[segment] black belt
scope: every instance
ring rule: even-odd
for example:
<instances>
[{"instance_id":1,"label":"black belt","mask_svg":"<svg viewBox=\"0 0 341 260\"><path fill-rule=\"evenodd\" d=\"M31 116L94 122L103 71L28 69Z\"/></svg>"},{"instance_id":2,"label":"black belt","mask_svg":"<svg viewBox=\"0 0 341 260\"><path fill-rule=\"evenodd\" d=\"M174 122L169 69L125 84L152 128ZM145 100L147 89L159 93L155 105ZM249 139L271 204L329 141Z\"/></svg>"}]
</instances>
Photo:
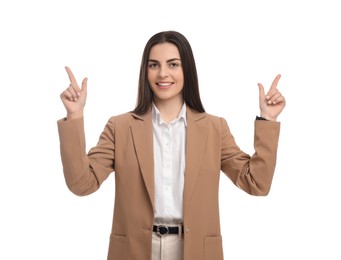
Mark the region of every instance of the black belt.
<instances>
[{"instance_id":1,"label":"black belt","mask_svg":"<svg viewBox=\"0 0 341 260\"><path fill-rule=\"evenodd\" d=\"M156 232L158 235L163 236L170 234L179 234L179 227L172 227L161 225L158 226L154 225L153 228L153 232ZM181 229L181 233L183 233L183 226Z\"/></svg>"}]
</instances>

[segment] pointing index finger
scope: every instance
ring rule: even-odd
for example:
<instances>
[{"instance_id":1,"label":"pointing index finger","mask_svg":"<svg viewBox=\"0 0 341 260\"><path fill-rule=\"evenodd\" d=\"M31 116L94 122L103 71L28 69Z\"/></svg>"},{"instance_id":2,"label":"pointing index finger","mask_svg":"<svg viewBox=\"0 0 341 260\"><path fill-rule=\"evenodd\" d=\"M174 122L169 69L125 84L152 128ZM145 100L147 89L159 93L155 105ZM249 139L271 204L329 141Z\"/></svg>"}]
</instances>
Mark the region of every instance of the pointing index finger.
<instances>
[{"instance_id":1,"label":"pointing index finger","mask_svg":"<svg viewBox=\"0 0 341 260\"><path fill-rule=\"evenodd\" d=\"M70 68L66 66L65 68L69 78L70 82L73 83L77 84L77 82Z\"/></svg>"},{"instance_id":2,"label":"pointing index finger","mask_svg":"<svg viewBox=\"0 0 341 260\"><path fill-rule=\"evenodd\" d=\"M271 84L270 90L272 90L276 89L279 81L281 77L281 76L279 73L275 78L273 82L272 81L272 86Z\"/></svg>"}]
</instances>

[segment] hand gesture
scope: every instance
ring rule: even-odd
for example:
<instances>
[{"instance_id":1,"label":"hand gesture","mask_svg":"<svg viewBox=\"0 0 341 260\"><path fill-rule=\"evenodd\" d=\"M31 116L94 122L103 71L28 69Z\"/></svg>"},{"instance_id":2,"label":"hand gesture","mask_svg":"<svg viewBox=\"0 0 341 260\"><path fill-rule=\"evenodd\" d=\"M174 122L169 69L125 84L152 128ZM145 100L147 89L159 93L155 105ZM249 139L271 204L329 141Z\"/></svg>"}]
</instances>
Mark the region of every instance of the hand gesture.
<instances>
[{"instance_id":1,"label":"hand gesture","mask_svg":"<svg viewBox=\"0 0 341 260\"><path fill-rule=\"evenodd\" d=\"M277 75L274 80L267 94L265 94L263 85L259 83L258 82L259 90L259 96L260 116L272 121L276 121L277 118L284 108L286 104L286 102L284 96L279 92L277 88L278 82L281 76L282 75Z\"/></svg>"},{"instance_id":2,"label":"hand gesture","mask_svg":"<svg viewBox=\"0 0 341 260\"><path fill-rule=\"evenodd\" d=\"M87 91L87 78L83 79L81 88L79 87L75 78L70 68L66 67L65 68L67 73L70 81L70 83L67 89L63 91L60 95L60 97L67 111L67 119L70 119L82 117L83 115L84 108L86 103Z\"/></svg>"}]
</instances>

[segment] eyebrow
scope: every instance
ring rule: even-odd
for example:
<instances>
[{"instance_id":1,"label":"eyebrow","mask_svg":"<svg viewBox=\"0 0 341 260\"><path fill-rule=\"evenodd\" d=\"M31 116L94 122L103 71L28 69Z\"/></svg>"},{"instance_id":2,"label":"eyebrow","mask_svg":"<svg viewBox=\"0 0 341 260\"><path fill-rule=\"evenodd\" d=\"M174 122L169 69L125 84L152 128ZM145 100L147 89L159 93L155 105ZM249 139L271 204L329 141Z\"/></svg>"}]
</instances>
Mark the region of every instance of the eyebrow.
<instances>
[{"instance_id":1,"label":"eyebrow","mask_svg":"<svg viewBox=\"0 0 341 260\"><path fill-rule=\"evenodd\" d=\"M166 61L168 64L168 62L177 61L175 60L181 61L179 58L173 58ZM158 60L150 59L149 58L148 62L160 62Z\"/></svg>"}]
</instances>

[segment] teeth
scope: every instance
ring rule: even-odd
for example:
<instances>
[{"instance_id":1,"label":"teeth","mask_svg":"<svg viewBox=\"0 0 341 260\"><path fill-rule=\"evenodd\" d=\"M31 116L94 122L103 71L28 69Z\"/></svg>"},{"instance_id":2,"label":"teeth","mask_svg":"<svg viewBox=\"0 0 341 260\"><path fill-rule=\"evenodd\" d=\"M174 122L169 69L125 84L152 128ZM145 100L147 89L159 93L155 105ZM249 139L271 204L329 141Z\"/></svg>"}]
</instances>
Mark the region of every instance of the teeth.
<instances>
[{"instance_id":1,"label":"teeth","mask_svg":"<svg viewBox=\"0 0 341 260\"><path fill-rule=\"evenodd\" d=\"M172 84L173 83L157 83L158 85L163 86L168 86Z\"/></svg>"}]
</instances>

